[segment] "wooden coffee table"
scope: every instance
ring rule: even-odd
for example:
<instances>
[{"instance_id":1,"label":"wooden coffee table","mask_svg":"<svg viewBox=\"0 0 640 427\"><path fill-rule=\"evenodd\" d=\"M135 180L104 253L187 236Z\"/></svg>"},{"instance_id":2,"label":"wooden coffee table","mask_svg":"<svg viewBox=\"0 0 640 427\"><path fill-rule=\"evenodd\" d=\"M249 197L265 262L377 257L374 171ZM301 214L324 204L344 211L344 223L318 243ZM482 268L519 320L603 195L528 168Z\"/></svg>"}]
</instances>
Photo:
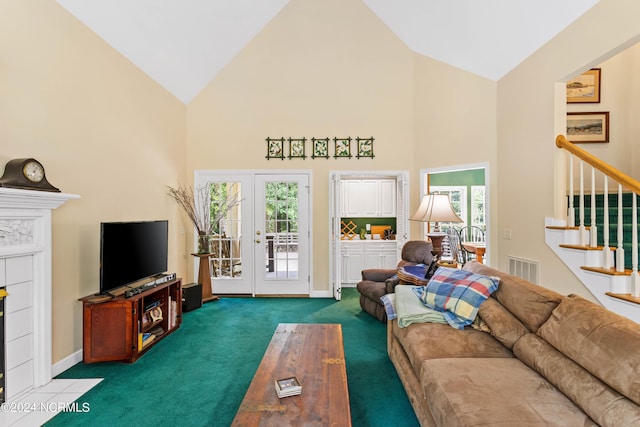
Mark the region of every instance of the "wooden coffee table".
<instances>
[{"instance_id":1,"label":"wooden coffee table","mask_svg":"<svg viewBox=\"0 0 640 427\"><path fill-rule=\"evenodd\" d=\"M232 426L284 426L288 425L321 426L351 426L349 399L341 324L279 324L266 351L234 419ZM303 388L300 395L278 398L274 385L274 380L296 376Z\"/></svg>"}]
</instances>

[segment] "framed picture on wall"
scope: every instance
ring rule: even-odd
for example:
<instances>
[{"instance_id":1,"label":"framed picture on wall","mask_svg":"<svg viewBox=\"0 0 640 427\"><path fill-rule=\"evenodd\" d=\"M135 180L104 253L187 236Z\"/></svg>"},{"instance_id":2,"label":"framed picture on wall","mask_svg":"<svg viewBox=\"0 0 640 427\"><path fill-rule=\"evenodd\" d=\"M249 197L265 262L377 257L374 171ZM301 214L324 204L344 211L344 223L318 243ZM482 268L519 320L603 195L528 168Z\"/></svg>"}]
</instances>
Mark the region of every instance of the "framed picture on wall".
<instances>
[{"instance_id":1,"label":"framed picture on wall","mask_svg":"<svg viewBox=\"0 0 640 427\"><path fill-rule=\"evenodd\" d=\"M329 138L312 138L312 158L329 158Z\"/></svg>"},{"instance_id":2,"label":"framed picture on wall","mask_svg":"<svg viewBox=\"0 0 640 427\"><path fill-rule=\"evenodd\" d=\"M566 95L567 103L600 103L600 92L601 72L601 68L594 68L570 80L566 84Z\"/></svg>"},{"instance_id":3,"label":"framed picture on wall","mask_svg":"<svg viewBox=\"0 0 640 427\"><path fill-rule=\"evenodd\" d=\"M373 149L373 145L374 139L373 137L369 138L364 138L356 137L357 145L357 158L367 157L374 158Z\"/></svg>"},{"instance_id":4,"label":"framed picture on wall","mask_svg":"<svg viewBox=\"0 0 640 427\"><path fill-rule=\"evenodd\" d=\"M609 112L571 112L567 114L567 139L572 142L576 143L609 142Z\"/></svg>"},{"instance_id":5,"label":"framed picture on wall","mask_svg":"<svg viewBox=\"0 0 640 427\"><path fill-rule=\"evenodd\" d=\"M334 138L335 147L335 151L334 158L341 158L343 157L348 158L352 158L351 151L351 137L346 138Z\"/></svg>"},{"instance_id":6,"label":"framed picture on wall","mask_svg":"<svg viewBox=\"0 0 640 427\"><path fill-rule=\"evenodd\" d=\"M267 154L266 159L278 158L284 160L284 138L266 138L267 146Z\"/></svg>"},{"instance_id":7,"label":"framed picture on wall","mask_svg":"<svg viewBox=\"0 0 640 427\"><path fill-rule=\"evenodd\" d=\"M306 148L306 138L302 137L304 138L298 139L288 138L289 144L289 152L288 159L297 158L306 158L305 150Z\"/></svg>"}]
</instances>

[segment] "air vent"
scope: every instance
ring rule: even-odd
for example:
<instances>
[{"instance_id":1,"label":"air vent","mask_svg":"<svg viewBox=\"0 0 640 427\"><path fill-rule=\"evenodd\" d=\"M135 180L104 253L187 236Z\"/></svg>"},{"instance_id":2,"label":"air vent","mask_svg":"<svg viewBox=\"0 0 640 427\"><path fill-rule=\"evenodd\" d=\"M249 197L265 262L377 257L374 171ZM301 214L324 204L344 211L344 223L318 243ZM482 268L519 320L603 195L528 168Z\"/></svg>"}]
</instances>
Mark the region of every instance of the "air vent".
<instances>
[{"instance_id":1,"label":"air vent","mask_svg":"<svg viewBox=\"0 0 640 427\"><path fill-rule=\"evenodd\" d=\"M515 276L522 278L531 282L535 284L539 284L539 262L516 257L508 256L508 273Z\"/></svg>"}]
</instances>

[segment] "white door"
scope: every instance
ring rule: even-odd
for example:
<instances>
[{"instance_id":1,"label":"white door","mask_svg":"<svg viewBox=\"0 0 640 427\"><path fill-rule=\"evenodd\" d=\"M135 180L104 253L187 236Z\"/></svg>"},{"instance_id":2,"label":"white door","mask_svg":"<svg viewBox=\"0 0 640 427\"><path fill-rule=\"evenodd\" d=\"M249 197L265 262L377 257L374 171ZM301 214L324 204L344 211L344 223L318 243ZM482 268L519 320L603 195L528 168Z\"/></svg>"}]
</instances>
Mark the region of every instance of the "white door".
<instances>
[{"instance_id":1,"label":"white door","mask_svg":"<svg viewBox=\"0 0 640 427\"><path fill-rule=\"evenodd\" d=\"M309 243L310 237L309 176L305 174L257 174L254 180L254 226L253 235L255 284L254 293L258 295L276 294L287 295L306 295L310 293Z\"/></svg>"},{"instance_id":2,"label":"white door","mask_svg":"<svg viewBox=\"0 0 640 427\"><path fill-rule=\"evenodd\" d=\"M220 205L230 198L237 197L240 201L240 205L230 211L220 219L219 223L214 226L214 234L210 236L211 254L209 258L212 287L213 294L251 294L253 290L253 241L252 237L253 215L253 175L240 173L222 173L214 171L197 171L195 177L196 195L201 188L206 188L204 200L196 200L200 203L208 203L213 223ZM198 273L198 264L194 265L194 273Z\"/></svg>"}]
</instances>

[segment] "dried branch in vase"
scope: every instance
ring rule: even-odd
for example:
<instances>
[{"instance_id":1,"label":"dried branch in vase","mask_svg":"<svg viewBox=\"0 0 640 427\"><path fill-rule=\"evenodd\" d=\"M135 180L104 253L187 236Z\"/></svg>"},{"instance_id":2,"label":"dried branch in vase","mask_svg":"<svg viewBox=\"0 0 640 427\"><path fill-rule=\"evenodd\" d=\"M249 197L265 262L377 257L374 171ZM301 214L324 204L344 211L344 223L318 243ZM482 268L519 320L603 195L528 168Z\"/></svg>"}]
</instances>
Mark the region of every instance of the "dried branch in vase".
<instances>
[{"instance_id":1,"label":"dried branch in vase","mask_svg":"<svg viewBox=\"0 0 640 427\"><path fill-rule=\"evenodd\" d=\"M212 216L208 191L209 187L207 185L196 188L194 192L193 187L180 185L176 188L168 186L168 193L185 212L192 222L199 235L211 235L219 222L226 216L229 211L235 207L240 205L241 200L233 185L225 197L216 201L217 206L216 213Z\"/></svg>"}]
</instances>

